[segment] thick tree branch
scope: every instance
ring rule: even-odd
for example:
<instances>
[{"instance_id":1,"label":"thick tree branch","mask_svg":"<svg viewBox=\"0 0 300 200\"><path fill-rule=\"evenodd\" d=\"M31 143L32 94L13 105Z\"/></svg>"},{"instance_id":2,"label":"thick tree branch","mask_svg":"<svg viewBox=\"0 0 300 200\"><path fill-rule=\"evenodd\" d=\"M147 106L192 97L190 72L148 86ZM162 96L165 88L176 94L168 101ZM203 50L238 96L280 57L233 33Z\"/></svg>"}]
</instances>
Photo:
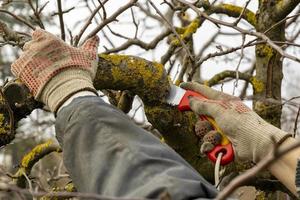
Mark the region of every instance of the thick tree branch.
<instances>
[{"instance_id":1,"label":"thick tree branch","mask_svg":"<svg viewBox=\"0 0 300 200\"><path fill-rule=\"evenodd\" d=\"M255 13L254 13L250 10L246 8L246 9L243 9L245 8L230 4L226 4L212 5L207 1L202 1L204 2L202 5L203 7L207 12L219 14L224 14L230 17L234 17L236 18L241 16L241 17L253 26L255 27L256 25L256 18ZM244 12L242 11L244 10Z\"/></svg>"},{"instance_id":2,"label":"thick tree branch","mask_svg":"<svg viewBox=\"0 0 300 200\"><path fill-rule=\"evenodd\" d=\"M25 188L26 186L26 182L25 175L29 176L32 169L35 164L41 159L45 156L53 152L61 152L61 150L59 146L55 144L52 140L50 140L42 144L38 145L34 148L27 154L23 157L21 162L20 167L13 177L18 187Z\"/></svg>"}]
</instances>

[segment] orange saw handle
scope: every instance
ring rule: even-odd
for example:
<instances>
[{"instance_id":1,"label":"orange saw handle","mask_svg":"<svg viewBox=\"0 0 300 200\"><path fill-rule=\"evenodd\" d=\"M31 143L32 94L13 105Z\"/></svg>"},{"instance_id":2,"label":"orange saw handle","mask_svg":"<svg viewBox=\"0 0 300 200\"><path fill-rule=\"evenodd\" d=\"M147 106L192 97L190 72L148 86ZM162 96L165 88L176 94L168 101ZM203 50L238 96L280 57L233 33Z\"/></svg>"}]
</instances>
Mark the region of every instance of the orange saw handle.
<instances>
[{"instance_id":1,"label":"orange saw handle","mask_svg":"<svg viewBox=\"0 0 300 200\"><path fill-rule=\"evenodd\" d=\"M223 155L221 159L221 165L225 165L228 164L234 160L234 153L232 145L226 136L218 126L215 120L210 117L204 115L200 115L202 116L199 116L202 121L206 120L210 122L215 130L219 132L222 136L222 139L221 144L215 146L211 151L207 153L208 158L213 162L215 163L217 159L218 154L222 151ZM179 111L186 111L191 110L189 103L189 97L195 97L200 99L206 99L208 98L199 93L193 91L187 90L185 93L178 106Z\"/></svg>"}]
</instances>

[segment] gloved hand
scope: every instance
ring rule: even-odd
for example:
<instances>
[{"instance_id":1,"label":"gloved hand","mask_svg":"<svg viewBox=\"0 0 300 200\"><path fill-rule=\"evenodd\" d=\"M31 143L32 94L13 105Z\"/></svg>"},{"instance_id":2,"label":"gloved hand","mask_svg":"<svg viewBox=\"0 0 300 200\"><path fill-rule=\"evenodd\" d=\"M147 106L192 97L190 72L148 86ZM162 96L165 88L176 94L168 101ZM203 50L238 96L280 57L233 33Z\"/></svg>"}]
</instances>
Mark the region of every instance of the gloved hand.
<instances>
[{"instance_id":1,"label":"gloved hand","mask_svg":"<svg viewBox=\"0 0 300 200\"><path fill-rule=\"evenodd\" d=\"M180 86L185 89L201 93L209 99L203 101L193 97L190 100L190 107L196 114L209 116L213 118L221 129L228 137L233 146L235 154L235 159L252 161L256 163L268 154L274 145L274 141L278 142L288 134L285 132L266 122L258 115L244 104L242 102L239 98L214 90L207 86L189 82L190 83L182 83ZM213 141L218 137L214 137L210 136L206 141Z\"/></svg>"},{"instance_id":2,"label":"gloved hand","mask_svg":"<svg viewBox=\"0 0 300 200\"><path fill-rule=\"evenodd\" d=\"M24 45L23 52L20 57L12 65L11 69L13 74L22 80L37 100L42 102L49 107L52 112L56 112L61 105L71 96L77 92L85 90L91 91L97 94L92 82L95 76L97 67L97 53L99 38L96 36L88 40L79 48L72 47L57 37L41 29L36 29L32 35L32 40Z\"/></svg>"}]
</instances>

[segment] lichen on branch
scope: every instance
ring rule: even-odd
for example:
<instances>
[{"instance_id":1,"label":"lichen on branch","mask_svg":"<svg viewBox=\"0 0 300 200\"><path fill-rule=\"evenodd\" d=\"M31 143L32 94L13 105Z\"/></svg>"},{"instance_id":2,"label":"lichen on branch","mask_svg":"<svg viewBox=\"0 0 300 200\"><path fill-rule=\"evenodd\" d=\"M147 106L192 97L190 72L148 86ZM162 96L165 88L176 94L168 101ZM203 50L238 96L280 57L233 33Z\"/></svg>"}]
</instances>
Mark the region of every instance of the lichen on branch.
<instances>
[{"instance_id":1,"label":"lichen on branch","mask_svg":"<svg viewBox=\"0 0 300 200\"><path fill-rule=\"evenodd\" d=\"M100 54L99 57L98 69L94 83L95 88L99 90L103 89L124 90L128 90L135 94L139 95L143 100L144 102L149 103L161 101L167 94L169 89L169 80L165 71L164 66L156 62L151 62L144 59L132 56L122 55L110 55Z\"/></svg>"},{"instance_id":2,"label":"lichen on branch","mask_svg":"<svg viewBox=\"0 0 300 200\"><path fill-rule=\"evenodd\" d=\"M35 164L41 159L45 156L53 152L61 152L61 148L51 140L49 140L44 143L40 144L35 147L28 153L22 158L18 171L14 174L13 178L17 186L24 188L26 187L26 177L24 176L29 176L32 169Z\"/></svg>"},{"instance_id":3,"label":"lichen on branch","mask_svg":"<svg viewBox=\"0 0 300 200\"><path fill-rule=\"evenodd\" d=\"M222 3L217 5L212 5L208 2L203 4L204 9L208 11L207 12L211 13L220 14L224 14L230 17L233 17L238 18L242 13L244 9L243 7L237 6L235 5ZM246 8L242 16L240 16L250 24L255 27L257 23L256 15L251 10L247 9Z\"/></svg>"}]
</instances>

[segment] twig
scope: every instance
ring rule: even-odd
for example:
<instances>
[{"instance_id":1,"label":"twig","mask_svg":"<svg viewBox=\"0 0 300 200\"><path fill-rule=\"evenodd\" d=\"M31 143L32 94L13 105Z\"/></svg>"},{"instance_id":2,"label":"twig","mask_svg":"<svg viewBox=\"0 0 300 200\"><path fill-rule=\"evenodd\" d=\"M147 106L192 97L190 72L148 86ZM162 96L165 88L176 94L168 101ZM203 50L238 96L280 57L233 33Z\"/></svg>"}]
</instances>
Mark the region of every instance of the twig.
<instances>
[{"instance_id":1,"label":"twig","mask_svg":"<svg viewBox=\"0 0 300 200\"><path fill-rule=\"evenodd\" d=\"M188 6L193 10L201 17L203 17L208 20L215 24L222 25L226 27L230 27L239 32L245 34L255 36L266 42L266 43L274 49L283 57L293 60L297 62L300 62L300 59L294 56L284 52L282 48L277 45L268 37L263 33L253 31L244 29L227 22L213 18L207 15L206 13L202 12L196 7L192 4L184 0L176 0Z\"/></svg>"},{"instance_id":2,"label":"twig","mask_svg":"<svg viewBox=\"0 0 300 200\"><path fill-rule=\"evenodd\" d=\"M41 9L39 12L38 9L38 1L36 1L36 7L35 9L32 3L32 0L28 0L28 4L29 4L33 12L37 22L40 27L40 28L45 29L44 25L40 17ZM45 6L48 4L43 5Z\"/></svg>"},{"instance_id":3,"label":"twig","mask_svg":"<svg viewBox=\"0 0 300 200\"><path fill-rule=\"evenodd\" d=\"M24 19L6 10L2 9L0 9L0 12L5 13L11 16L17 20L18 21L26 25L33 30L37 29L31 24Z\"/></svg>"},{"instance_id":4,"label":"twig","mask_svg":"<svg viewBox=\"0 0 300 200\"><path fill-rule=\"evenodd\" d=\"M194 67L190 73L193 74L197 69L198 68L206 61L211 58L228 54L236 51L242 48L241 46L237 46L239 47L235 47L220 51L219 51L212 53L207 54L205 57L201 58L196 62L196 66ZM266 43L262 41L257 41L257 39L255 39L250 41L243 46L243 48L250 47L259 44ZM189 81L191 80L191 76L189 76ZM198 60L198 55L197 58Z\"/></svg>"},{"instance_id":5,"label":"twig","mask_svg":"<svg viewBox=\"0 0 300 200\"><path fill-rule=\"evenodd\" d=\"M90 17L88 19L85 24L80 31L78 35L75 36L75 41L74 46L77 46L82 36L90 24L91 24L94 17L103 6L103 4L100 4L92 13Z\"/></svg>"},{"instance_id":6,"label":"twig","mask_svg":"<svg viewBox=\"0 0 300 200\"><path fill-rule=\"evenodd\" d=\"M71 7L71 8L64 10L60 13L64 14L65 14L73 10L74 8L75 10L75 7ZM55 13L51 14L52 17L58 15L59 13L60 12L53 12Z\"/></svg>"},{"instance_id":7,"label":"twig","mask_svg":"<svg viewBox=\"0 0 300 200\"><path fill-rule=\"evenodd\" d=\"M241 64L242 60L244 56L244 48L246 36L243 33L242 36L242 42L241 51L241 55L237 66L235 72L236 70L236 80L234 82L233 95L235 94L235 90L238 86L239 76L239 68Z\"/></svg>"},{"instance_id":8,"label":"twig","mask_svg":"<svg viewBox=\"0 0 300 200\"><path fill-rule=\"evenodd\" d=\"M131 14L133 23L134 24L136 29L135 33L134 38L137 38L138 32L139 22L136 22L136 20L134 14L133 8L129 9L131 10Z\"/></svg>"},{"instance_id":9,"label":"twig","mask_svg":"<svg viewBox=\"0 0 300 200\"><path fill-rule=\"evenodd\" d=\"M107 14L106 10L104 6L104 3L108 2L107 1L103 3L102 4L101 0L98 0L99 4L102 6L103 12L103 18L101 19L105 20L107 18ZM94 2L93 1L93 3L94 3ZM99 15L100 15L100 14L99 13Z\"/></svg>"},{"instance_id":10,"label":"twig","mask_svg":"<svg viewBox=\"0 0 300 200\"><path fill-rule=\"evenodd\" d=\"M38 14L42 14L41 13L48 4L50 2L48 1L38 10ZM38 2L37 0L36 2Z\"/></svg>"},{"instance_id":11,"label":"twig","mask_svg":"<svg viewBox=\"0 0 300 200\"><path fill-rule=\"evenodd\" d=\"M135 3L139 0L132 0L130 1L125 5L121 7L114 13L109 17L107 19L103 20L104 21L100 24L89 34L88 35L85 40L94 36L105 26L113 21L115 21L118 16L126 10L131 7L135 5Z\"/></svg>"},{"instance_id":12,"label":"twig","mask_svg":"<svg viewBox=\"0 0 300 200\"><path fill-rule=\"evenodd\" d=\"M65 31L64 22L62 9L62 5L61 0L57 0L58 9L59 23L60 21L61 36L62 40L65 41Z\"/></svg>"},{"instance_id":13,"label":"twig","mask_svg":"<svg viewBox=\"0 0 300 200\"><path fill-rule=\"evenodd\" d=\"M151 0L148 0L148 1L150 4L156 11L160 16L167 24L177 38L182 46L185 50L187 54L192 61L196 59L192 56L192 55L188 48L177 32L174 27L164 16Z\"/></svg>"},{"instance_id":14,"label":"twig","mask_svg":"<svg viewBox=\"0 0 300 200\"><path fill-rule=\"evenodd\" d=\"M235 25L239 25L238 24L243 17L251 0L248 0L243 8L242 13L241 11L240 15L233 24L233 25L237 26Z\"/></svg>"},{"instance_id":15,"label":"twig","mask_svg":"<svg viewBox=\"0 0 300 200\"><path fill-rule=\"evenodd\" d=\"M28 184L29 188L29 192L32 194L33 193L33 189L31 180L29 178L24 171L22 175L25 177L25 178Z\"/></svg>"},{"instance_id":16,"label":"twig","mask_svg":"<svg viewBox=\"0 0 300 200\"><path fill-rule=\"evenodd\" d=\"M300 16L300 13L297 13L297 14L290 16L286 17L273 25L264 32L264 34L267 34L268 32L276 27L281 24L285 22L287 21L285 20L289 20L288 19Z\"/></svg>"},{"instance_id":17,"label":"twig","mask_svg":"<svg viewBox=\"0 0 300 200\"><path fill-rule=\"evenodd\" d=\"M155 48L159 42L163 40L163 39L169 35L170 35L171 31L169 28L168 30L167 30L163 32L151 41L152 42L146 43L144 42L136 38L137 39L132 39L128 40L123 44L120 46L106 51L105 53L107 54L111 53L115 53L123 50L126 49L131 46L134 45L138 46L146 50L149 50Z\"/></svg>"}]
</instances>

